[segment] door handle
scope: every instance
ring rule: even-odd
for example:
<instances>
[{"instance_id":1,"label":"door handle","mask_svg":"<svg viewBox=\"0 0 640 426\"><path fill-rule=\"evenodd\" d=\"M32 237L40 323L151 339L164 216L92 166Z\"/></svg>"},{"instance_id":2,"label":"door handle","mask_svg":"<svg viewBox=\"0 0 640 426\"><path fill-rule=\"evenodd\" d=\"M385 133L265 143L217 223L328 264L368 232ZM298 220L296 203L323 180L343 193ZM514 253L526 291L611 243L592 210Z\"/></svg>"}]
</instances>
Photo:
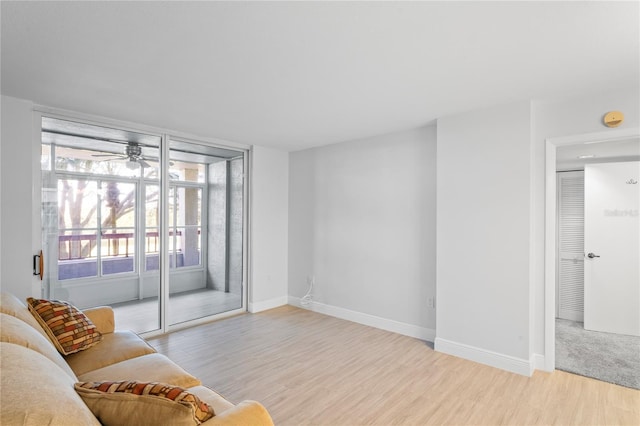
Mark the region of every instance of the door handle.
<instances>
[{"instance_id":1,"label":"door handle","mask_svg":"<svg viewBox=\"0 0 640 426\"><path fill-rule=\"evenodd\" d=\"M44 259L42 249L41 251L40 249L39 254L33 256L33 275L35 276L39 276L41 281L43 279L44 271Z\"/></svg>"},{"instance_id":2,"label":"door handle","mask_svg":"<svg viewBox=\"0 0 640 426\"><path fill-rule=\"evenodd\" d=\"M599 255L595 255L595 254L591 252L587 254L587 257L590 258L600 258L600 256Z\"/></svg>"}]
</instances>

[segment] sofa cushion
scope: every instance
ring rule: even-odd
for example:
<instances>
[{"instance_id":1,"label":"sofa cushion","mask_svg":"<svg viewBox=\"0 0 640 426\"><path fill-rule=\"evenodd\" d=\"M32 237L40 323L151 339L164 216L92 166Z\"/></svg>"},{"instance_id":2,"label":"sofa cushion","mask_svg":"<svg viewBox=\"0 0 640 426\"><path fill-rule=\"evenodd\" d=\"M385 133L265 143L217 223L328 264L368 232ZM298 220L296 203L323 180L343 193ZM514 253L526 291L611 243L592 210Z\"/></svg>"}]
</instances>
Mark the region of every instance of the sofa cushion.
<instances>
[{"instance_id":1,"label":"sofa cushion","mask_svg":"<svg viewBox=\"0 0 640 426\"><path fill-rule=\"evenodd\" d=\"M197 396L203 401L212 407L217 415L224 412L229 409L234 407L234 405L223 397L214 391L207 387L200 385L199 386L189 387L187 390Z\"/></svg>"},{"instance_id":2,"label":"sofa cushion","mask_svg":"<svg viewBox=\"0 0 640 426\"><path fill-rule=\"evenodd\" d=\"M60 354L50 341L26 323L14 317L0 312L0 341L16 344L35 351L46 357L52 361L73 379L75 380L76 376Z\"/></svg>"},{"instance_id":3,"label":"sofa cushion","mask_svg":"<svg viewBox=\"0 0 640 426\"><path fill-rule=\"evenodd\" d=\"M81 426L92 425L99 426L100 424L74 389L75 380L62 370L50 360L36 351L12 343L0 342L0 353L2 357L2 373L0 377L1 388L0 399L0 425L42 425Z\"/></svg>"},{"instance_id":4,"label":"sofa cushion","mask_svg":"<svg viewBox=\"0 0 640 426\"><path fill-rule=\"evenodd\" d=\"M266 408L259 403L255 401L246 400L231 408L211 418L202 424L202 426L215 426L238 425L265 426L273 426L274 424Z\"/></svg>"},{"instance_id":5,"label":"sofa cushion","mask_svg":"<svg viewBox=\"0 0 640 426\"><path fill-rule=\"evenodd\" d=\"M69 355L65 357L66 361L78 377L88 372L95 370L129 359L156 352L154 348L152 347L136 334L130 331L115 331L115 332L103 335L102 343L86 350Z\"/></svg>"},{"instance_id":6,"label":"sofa cushion","mask_svg":"<svg viewBox=\"0 0 640 426\"><path fill-rule=\"evenodd\" d=\"M108 306L100 306L98 307L83 309L83 313L93 322L99 332L103 334L110 333L114 332L115 328L115 320L114 313L112 308Z\"/></svg>"},{"instance_id":7,"label":"sofa cushion","mask_svg":"<svg viewBox=\"0 0 640 426\"><path fill-rule=\"evenodd\" d=\"M197 397L183 388L166 384L154 382L120 381L108 381L106 382L85 382L76 384L75 388L90 409L103 425L142 424L166 424L169 418L172 425L198 425L215 415L212 408Z\"/></svg>"},{"instance_id":8,"label":"sofa cushion","mask_svg":"<svg viewBox=\"0 0 640 426\"><path fill-rule=\"evenodd\" d=\"M168 358L162 354L154 353L134 358L104 367L78 376L78 380L84 382L119 381L133 380L141 382L159 382L166 383L187 388L200 385L201 381L187 372Z\"/></svg>"},{"instance_id":9,"label":"sofa cushion","mask_svg":"<svg viewBox=\"0 0 640 426\"><path fill-rule=\"evenodd\" d=\"M68 302L53 300L37 299L30 297L27 300L29 309L36 319L51 338L56 347L62 354L67 355L87 349L97 344L102 340L102 336L94 325L87 316Z\"/></svg>"},{"instance_id":10,"label":"sofa cushion","mask_svg":"<svg viewBox=\"0 0 640 426\"><path fill-rule=\"evenodd\" d=\"M12 294L8 293L0 293L0 312L13 316L23 321L32 327L41 334L48 340L51 341L50 338L31 313L25 304L24 304Z\"/></svg>"}]
</instances>

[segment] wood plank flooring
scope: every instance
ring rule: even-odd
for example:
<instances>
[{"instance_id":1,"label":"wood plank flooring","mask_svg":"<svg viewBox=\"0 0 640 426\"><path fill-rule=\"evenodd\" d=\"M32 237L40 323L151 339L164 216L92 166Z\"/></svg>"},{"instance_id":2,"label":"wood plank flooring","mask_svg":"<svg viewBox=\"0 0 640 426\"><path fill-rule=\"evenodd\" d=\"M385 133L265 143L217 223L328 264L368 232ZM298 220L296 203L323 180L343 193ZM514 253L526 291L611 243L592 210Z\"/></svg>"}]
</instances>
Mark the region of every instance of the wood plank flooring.
<instances>
[{"instance_id":1,"label":"wood plank flooring","mask_svg":"<svg viewBox=\"0 0 640 426\"><path fill-rule=\"evenodd\" d=\"M558 371L550 373L537 372L529 378L436 352L423 341L289 306L285 306L257 314L245 314L150 339L152 345L234 403L247 399L258 400L266 406L277 425L429 425L433 424L468 425L553 425L640 425L640 391Z\"/></svg>"}]
</instances>

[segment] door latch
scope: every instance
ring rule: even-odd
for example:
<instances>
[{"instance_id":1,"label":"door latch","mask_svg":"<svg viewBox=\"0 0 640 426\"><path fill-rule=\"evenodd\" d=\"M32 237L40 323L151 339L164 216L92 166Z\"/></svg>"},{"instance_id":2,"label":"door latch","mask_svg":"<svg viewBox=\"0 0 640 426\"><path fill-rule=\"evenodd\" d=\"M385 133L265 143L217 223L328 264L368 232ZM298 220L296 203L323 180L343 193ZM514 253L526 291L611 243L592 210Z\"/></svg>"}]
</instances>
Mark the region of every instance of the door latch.
<instances>
[{"instance_id":1,"label":"door latch","mask_svg":"<svg viewBox=\"0 0 640 426\"><path fill-rule=\"evenodd\" d=\"M41 281L43 279L44 271L44 259L42 250L40 250L39 253L33 256L33 275L35 276L39 276Z\"/></svg>"},{"instance_id":2,"label":"door latch","mask_svg":"<svg viewBox=\"0 0 640 426\"><path fill-rule=\"evenodd\" d=\"M600 256L599 255L595 255L595 254L591 252L592 253L588 253L587 256L589 258L600 258Z\"/></svg>"}]
</instances>

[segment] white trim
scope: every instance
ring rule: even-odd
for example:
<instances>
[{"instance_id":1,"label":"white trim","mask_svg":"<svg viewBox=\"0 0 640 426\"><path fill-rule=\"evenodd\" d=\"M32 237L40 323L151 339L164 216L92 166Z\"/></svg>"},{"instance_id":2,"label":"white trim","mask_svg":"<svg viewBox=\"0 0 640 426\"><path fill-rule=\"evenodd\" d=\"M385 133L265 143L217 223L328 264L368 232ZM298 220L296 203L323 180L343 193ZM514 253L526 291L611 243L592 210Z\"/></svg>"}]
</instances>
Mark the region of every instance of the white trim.
<instances>
[{"instance_id":1,"label":"white trim","mask_svg":"<svg viewBox=\"0 0 640 426\"><path fill-rule=\"evenodd\" d=\"M254 291L253 274L253 256L253 218L254 214L253 209L253 184L253 166L254 146L251 146L246 155L245 166L246 166L245 175L245 193L247 201L246 206L246 215L247 225L246 232L247 236L246 241L247 244L245 248L247 265L247 274L243 288L244 294L246 301L247 311L253 313L252 304L248 301L252 300Z\"/></svg>"},{"instance_id":2,"label":"white trim","mask_svg":"<svg viewBox=\"0 0 640 426\"><path fill-rule=\"evenodd\" d=\"M42 116L39 112L35 111L32 116L31 165L32 183L31 187L32 193L32 203L31 216L32 254L35 254L42 250L44 255L47 256L46 249L43 243L42 220L42 172L40 163L42 148ZM45 257L45 269L44 276L42 280L37 276L31 276L31 288L30 295L35 297L50 298L49 288L51 282L47 264L50 260Z\"/></svg>"},{"instance_id":3,"label":"white trim","mask_svg":"<svg viewBox=\"0 0 640 426\"><path fill-rule=\"evenodd\" d=\"M535 164L537 139L535 134L534 127L531 123L536 123L535 110L533 102L529 102L530 119L529 150L529 245L529 268L528 299L529 303L528 320L528 326L529 337L528 341L530 358L535 347L536 327L536 288L535 284L540 282L539 278L542 263L542 259L539 259L539 249L537 236L542 231L539 227L535 214L536 198L538 191L539 182L536 178L536 169Z\"/></svg>"},{"instance_id":4,"label":"white trim","mask_svg":"<svg viewBox=\"0 0 640 426\"><path fill-rule=\"evenodd\" d=\"M545 362L546 364L545 356L541 354L533 354L531 362L535 370L541 370L545 371L552 372L552 370L546 370L546 367Z\"/></svg>"},{"instance_id":5,"label":"white trim","mask_svg":"<svg viewBox=\"0 0 640 426\"><path fill-rule=\"evenodd\" d=\"M161 137L165 133L169 132L159 128L123 120L118 120L107 117L95 115L52 107L35 104L33 108L34 112L39 113L42 117L46 117L70 121L79 122L85 124L96 125L102 127L116 127L120 130L130 131L138 133L145 133L151 136Z\"/></svg>"},{"instance_id":6,"label":"white trim","mask_svg":"<svg viewBox=\"0 0 640 426\"><path fill-rule=\"evenodd\" d=\"M305 309L342 319L396 333L426 341L433 342L435 338L435 330L384 318L339 307L325 304L313 301L307 306L303 306L300 301L300 297L288 296L288 304Z\"/></svg>"},{"instance_id":7,"label":"white trim","mask_svg":"<svg viewBox=\"0 0 640 426\"><path fill-rule=\"evenodd\" d=\"M158 183L159 195L160 222L158 227L160 236L159 268L160 278L158 299L160 306L159 328L162 333L167 333L169 330L168 317L168 306L170 298L170 277L169 248L172 246L169 239L168 206L168 200L170 184L169 173L170 145L171 137L167 134L161 135L160 150L160 166Z\"/></svg>"},{"instance_id":8,"label":"white trim","mask_svg":"<svg viewBox=\"0 0 640 426\"><path fill-rule=\"evenodd\" d=\"M640 128L612 129L608 131L551 138L546 138L545 171L546 176L545 197L545 297L544 327L545 333L544 370L550 372L555 370L555 309L556 299L555 295L556 281L556 222L557 218L556 211L556 151L556 147L588 143L617 141L640 136Z\"/></svg>"},{"instance_id":9,"label":"white trim","mask_svg":"<svg viewBox=\"0 0 640 426\"><path fill-rule=\"evenodd\" d=\"M250 146L246 153L244 165L245 167L244 190L244 194L246 202L245 207L245 216L246 224L245 241L246 245L244 249L246 264L246 270L245 281L243 285L244 298L243 302L247 311L251 312L249 301L253 299L254 289L253 275L254 261L253 243L254 233L253 227L254 207L253 201L254 197L253 187L254 187L253 177L254 173L254 146Z\"/></svg>"},{"instance_id":10,"label":"white trim","mask_svg":"<svg viewBox=\"0 0 640 426\"><path fill-rule=\"evenodd\" d=\"M545 371L551 371L555 370L555 309L556 303L555 299L556 273L556 244L557 240L556 235L556 191L557 187L556 176L556 146L552 143L550 139L547 139L545 150L546 152L545 207L545 290L544 295L545 305L545 338Z\"/></svg>"},{"instance_id":11,"label":"white trim","mask_svg":"<svg viewBox=\"0 0 640 426\"><path fill-rule=\"evenodd\" d=\"M596 143L616 141L637 137L640 135L640 128L624 128L622 129L612 129L608 131L574 135L559 137L548 137L546 140L556 146L563 146L581 144Z\"/></svg>"},{"instance_id":12,"label":"white trim","mask_svg":"<svg viewBox=\"0 0 640 426\"><path fill-rule=\"evenodd\" d=\"M265 301L255 302L249 302L248 307L248 311L251 313L256 313L286 305L288 304L288 296L280 296L282 297L273 298Z\"/></svg>"},{"instance_id":13,"label":"white trim","mask_svg":"<svg viewBox=\"0 0 640 426\"><path fill-rule=\"evenodd\" d=\"M249 288L251 287L252 263L251 241L252 239L251 219L252 197L252 176L253 172L250 164L252 152L252 147L248 146L243 152L243 177L242 181L243 189L243 219L242 258L242 287L241 285L242 296L241 300L242 304L242 308L245 312L249 312Z\"/></svg>"},{"instance_id":14,"label":"white trim","mask_svg":"<svg viewBox=\"0 0 640 426\"><path fill-rule=\"evenodd\" d=\"M534 361L514 357L459 343L440 338L435 338L434 347L436 351L441 352L501 369L526 376L531 376L533 372Z\"/></svg>"}]
</instances>

